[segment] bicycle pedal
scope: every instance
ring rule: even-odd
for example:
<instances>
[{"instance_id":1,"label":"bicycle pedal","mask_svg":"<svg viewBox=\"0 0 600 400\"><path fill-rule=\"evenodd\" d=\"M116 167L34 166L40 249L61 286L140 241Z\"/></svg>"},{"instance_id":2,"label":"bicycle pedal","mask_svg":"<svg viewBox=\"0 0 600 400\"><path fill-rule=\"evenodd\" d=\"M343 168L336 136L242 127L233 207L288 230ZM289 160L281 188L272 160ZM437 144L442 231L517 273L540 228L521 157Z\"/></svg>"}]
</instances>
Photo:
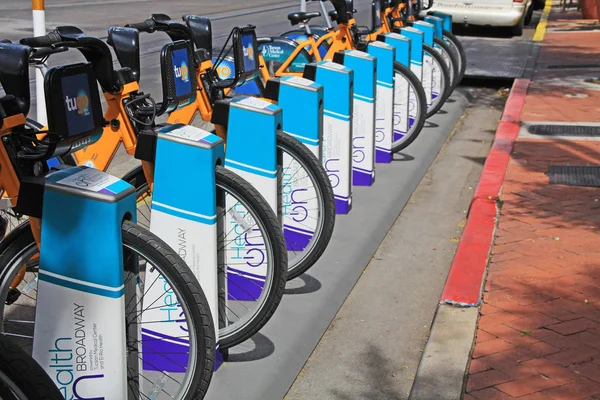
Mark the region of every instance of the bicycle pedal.
<instances>
[{"instance_id":1,"label":"bicycle pedal","mask_svg":"<svg viewBox=\"0 0 600 400\"><path fill-rule=\"evenodd\" d=\"M12 288L8 291L5 303L6 305L10 305L14 303L20 298L21 294L20 290L15 288Z\"/></svg>"}]
</instances>

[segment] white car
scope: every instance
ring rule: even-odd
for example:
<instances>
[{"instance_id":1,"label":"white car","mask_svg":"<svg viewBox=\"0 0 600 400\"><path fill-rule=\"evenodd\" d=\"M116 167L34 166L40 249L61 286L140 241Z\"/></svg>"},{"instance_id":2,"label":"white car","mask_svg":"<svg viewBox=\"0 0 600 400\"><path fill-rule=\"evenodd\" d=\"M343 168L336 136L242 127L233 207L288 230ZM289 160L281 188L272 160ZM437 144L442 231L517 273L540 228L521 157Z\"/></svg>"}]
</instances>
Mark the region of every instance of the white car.
<instances>
[{"instance_id":1,"label":"white car","mask_svg":"<svg viewBox=\"0 0 600 400\"><path fill-rule=\"evenodd\" d=\"M437 11L452 15L453 19L453 23L460 24L484 26L505 27L512 27L512 33L516 36L522 36L524 25L529 23L532 17L534 8L532 0L440 0L434 0L433 6L429 11Z\"/></svg>"}]
</instances>

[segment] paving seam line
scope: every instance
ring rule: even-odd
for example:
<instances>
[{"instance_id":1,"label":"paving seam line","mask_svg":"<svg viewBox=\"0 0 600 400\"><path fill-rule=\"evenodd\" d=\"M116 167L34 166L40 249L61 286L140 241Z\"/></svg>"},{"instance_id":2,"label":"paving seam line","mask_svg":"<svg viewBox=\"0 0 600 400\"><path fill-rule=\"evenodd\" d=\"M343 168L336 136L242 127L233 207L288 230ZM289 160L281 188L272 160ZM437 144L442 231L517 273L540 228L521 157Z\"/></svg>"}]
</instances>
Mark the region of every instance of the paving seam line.
<instances>
[{"instance_id":1,"label":"paving seam line","mask_svg":"<svg viewBox=\"0 0 600 400\"><path fill-rule=\"evenodd\" d=\"M533 42L539 42L543 41L546 32L549 14L550 14L553 0L546 0L542 15L540 21L537 26L535 33L533 37Z\"/></svg>"},{"instance_id":2,"label":"paving seam line","mask_svg":"<svg viewBox=\"0 0 600 400\"><path fill-rule=\"evenodd\" d=\"M476 331L478 312L477 308L481 302L481 294L491 251L498 217L500 196L511 154L520 129L520 118L531 79L516 79L511 90L490 151L483 168L480 179L469 208L467 222L452 263L432 325L431 332L421 359L409 399L413 400L428 399L461 399L465 381L465 376ZM431 369L435 370L435 358L443 356L438 342L455 340L455 346L463 345L463 349L453 359L447 360L447 367L454 365L456 370L462 371L461 379L454 379L441 384L432 377ZM448 315L458 311L468 312L465 321L458 320L454 323L466 325L459 340L448 334ZM446 325L441 330L438 325ZM450 396L441 395L442 391Z\"/></svg>"}]
</instances>

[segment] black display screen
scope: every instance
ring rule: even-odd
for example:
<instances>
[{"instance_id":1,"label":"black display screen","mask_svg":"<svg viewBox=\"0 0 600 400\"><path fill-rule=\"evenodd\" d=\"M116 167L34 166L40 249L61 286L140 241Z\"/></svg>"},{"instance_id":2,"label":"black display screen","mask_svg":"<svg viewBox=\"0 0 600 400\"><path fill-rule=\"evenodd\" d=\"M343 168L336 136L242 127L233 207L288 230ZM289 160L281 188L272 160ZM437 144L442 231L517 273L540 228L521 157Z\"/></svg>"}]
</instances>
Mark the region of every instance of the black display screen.
<instances>
[{"instance_id":1,"label":"black display screen","mask_svg":"<svg viewBox=\"0 0 600 400\"><path fill-rule=\"evenodd\" d=\"M92 104L90 98L90 91L88 75L84 73L63 77L61 84L62 93L65 104L66 128L66 132L68 136L74 136L92 130L95 126Z\"/></svg>"}]
</instances>

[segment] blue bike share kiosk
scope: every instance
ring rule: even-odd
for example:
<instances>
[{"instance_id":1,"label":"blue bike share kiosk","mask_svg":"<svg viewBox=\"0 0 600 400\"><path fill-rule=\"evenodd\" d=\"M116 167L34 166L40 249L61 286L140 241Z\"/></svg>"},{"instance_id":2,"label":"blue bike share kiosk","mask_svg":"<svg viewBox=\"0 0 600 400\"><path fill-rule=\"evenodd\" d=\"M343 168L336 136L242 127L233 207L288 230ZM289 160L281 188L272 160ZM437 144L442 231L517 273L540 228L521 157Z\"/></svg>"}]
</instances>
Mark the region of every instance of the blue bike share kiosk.
<instances>
[{"instance_id":1,"label":"blue bike share kiosk","mask_svg":"<svg viewBox=\"0 0 600 400\"><path fill-rule=\"evenodd\" d=\"M295 138L306 146L322 163L323 103L324 90L322 85L307 79L295 76L286 76L281 78L270 79L266 85L264 96L278 104L283 109L283 132ZM306 170L287 153L283 152L281 156L282 165L280 186L281 198L280 208L283 219L283 228L287 249L291 251L303 251L309 243L317 229L318 218L314 213L318 212L318 195Z\"/></svg>"},{"instance_id":2,"label":"blue bike share kiosk","mask_svg":"<svg viewBox=\"0 0 600 400\"><path fill-rule=\"evenodd\" d=\"M400 33L411 40L411 49L410 68L419 79L425 92L428 105L431 104L431 70L430 66L426 71L424 68L424 54L423 50L424 38L424 33L419 30L412 27L404 27L400 29ZM410 97L414 97L413 92Z\"/></svg>"},{"instance_id":3,"label":"blue bike share kiosk","mask_svg":"<svg viewBox=\"0 0 600 400\"><path fill-rule=\"evenodd\" d=\"M443 19L436 16L433 16L429 15L424 18L424 21L429 23L433 25L434 27L434 36L438 38L443 39L443 34L444 28L443 23Z\"/></svg>"},{"instance_id":4,"label":"blue bike share kiosk","mask_svg":"<svg viewBox=\"0 0 600 400\"><path fill-rule=\"evenodd\" d=\"M352 166L353 173L352 180L354 186L371 186L375 181L375 107L377 66L375 57L361 51L353 50L347 50L334 54L333 62L350 67L359 78L354 82L353 105Z\"/></svg>"},{"instance_id":5,"label":"blue bike share kiosk","mask_svg":"<svg viewBox=\"0 0 600 400\"><path fill-rule=\"evenodd\" d=\"M324 87L323 106L323 145L322 156L323 164L333 187L336 206L336 214L348 214L352 207L352 154L353 120L352 105L354 89L354 71L340 64L328 61L306 64L303 77L316 82Z\"/></svg>"},{"instance_id":6,"label":"blue bike share kiosk","mask_svg":"<svg viewBox=\"0 0 600 400\"><path fill-rule=\"evenodd\" d=\"M396 48L379 40L368 44L368 53L375 57L377 61L376 91L375 132L375 161L378 163L390 163L392 159L393 130L394 126L394 63L396 59Z\"/></svg>"},{"instance_id":7,"label":"blue bike share kiosk","mask_svg":"<svg viewBox=\"0 0 600 400\"><path fill-rule=\"evenodd\" d=\"M131 185L103 172L88 167L69 167L46 175L43 202L26 214L41 218L41 246L33 347L33 356L54 381L65 398L122 398L127 391L127 351L126 347L124 270L121 226L124 219L136 220L135 190ZM102 134L104 122L96 78L92 66L87 63L52 68L45 76L46 99L50 131L66 136L71 145L65 148L74 151L96 141ZM26 190L31 185L25 184L21 188L20 197L27 198ZM55 156L65 155L66 151Z\"/></svg>"},{"instance_id":8,"label":"blue bike share kiosk","mask_svg":"<svg viewBox=\"0 0 600 400\"><path fill-rule=\"evenodd\" d=\"M452 17L451 15L436 11L427 13L440 18L443 20L443 29L449 32L452 32Z\"/></svg>"},{"instance_id":9,"label":"blue bike share kiosk","mask_svg":"<svg viewBox=\"0 0 600 400\"><path fill-rule=\"evenodd\" d=\"M415 112L416 108L416 97L409 88L409 82L402 75L395 76L394 83L394 98L393 121L393 141L399 140L407 134L410 128L415 121L416 116ZM389 33L378 36L378 40L390 45L395 48L395 60L404 66L410 68L411 64L411 40L405 36L395 33Z\"/></svg>"},{"instance_id":10,"label":"blue bike share kiosk","mask_svg":"<svg viewBox=\"0 0 600 400\"><path fill-rule=\"evenodd\" d=\"M278 166L277 132L283 125L282 109L278 106L260 98L245 96L239 96L215 101L212 122L227 129L227 138L225 160L225 167L235 172L258 190L271 207L275 214L279 213L278 199L279 193L277 164ZM241 301L255 301L263 290L267 273L267 260L264 256L266 249L265 240L258 228L251 228L246 220L247 210L231 196L227 196L225 206L228 211L225 232L233 231L237 238L225 244L227 272L226 298ZM256 78L259 69L258 48L254 27L235 28L233 35L235 85L241 85ZM257 231L252 240L248 240L247 230Z\"/></svg>"},{"instance_id":11,"label":"blue bike share kiosk","mask_svg":"<svg viewBox=\"0 0 600 400\"><path fill-rule=\"evenodd\" d=\"M156 128L150 135L142 133L139 138L135 156L141 155L143 147L153 149L147 158L137 157L149 161L154 161L154 180L151 209L150 230L162 239L182 257L197 278L207 298L213 319L218 350L219 308L218 304L219 293L217 261L217 224L215 166L224 162L224 142L217 136L198 128L180 124L174 124ZM163 371L176 372L187 362L186 343L178 338L185 329L180 319L180 311L173 295L161 285L148 285L147 292L162 299L162 307L153 307L144 312L142 321L162 321L161 323L145 324L142 330L142 345L178 354L171 360L154 356L153 352L143 353L143 369L152 371L158 367ZM186 105L195 100L196 94L195 74L185 73L193 55L190 43L185 40L166 44L161 53L161 69L164 82L173 82L163 86L163 107L173 110ZM150 270L145 273L145 282L160 281L157 270ZM148 146L146 140L152 140L153 144Z\"/></svg>"},{"instance_id":12,"label":"blue bike share kiosk","mask_svg":"<svg viewBox=\"0 0 600 400\"><path fill-rule=\"evenodd\" d=\"M426 99L429 107L433 100L439 96L442 89L441 82L442 71L437 68L434 68L432 56L424 54L423 83L425 86L425 80L430 79L428 86L431 88L429 92L431 96ZM435 29L433 25L427 22L421 21L415 21L412 27L424 33L423 34L424 44L434 48L434 33Z\"/></svg>"}]
</instances>

